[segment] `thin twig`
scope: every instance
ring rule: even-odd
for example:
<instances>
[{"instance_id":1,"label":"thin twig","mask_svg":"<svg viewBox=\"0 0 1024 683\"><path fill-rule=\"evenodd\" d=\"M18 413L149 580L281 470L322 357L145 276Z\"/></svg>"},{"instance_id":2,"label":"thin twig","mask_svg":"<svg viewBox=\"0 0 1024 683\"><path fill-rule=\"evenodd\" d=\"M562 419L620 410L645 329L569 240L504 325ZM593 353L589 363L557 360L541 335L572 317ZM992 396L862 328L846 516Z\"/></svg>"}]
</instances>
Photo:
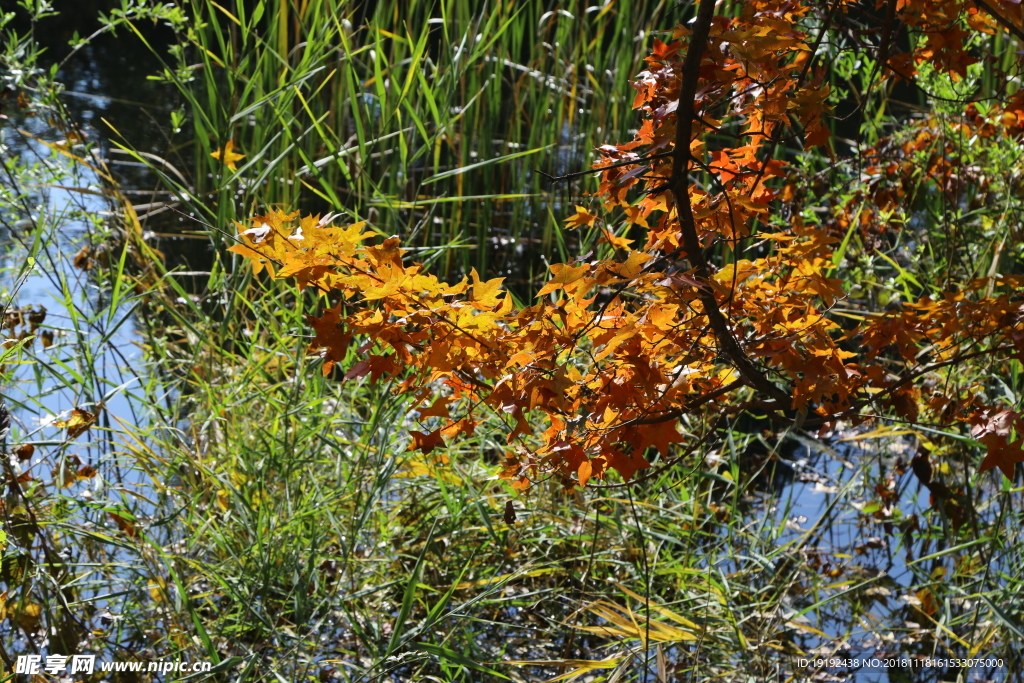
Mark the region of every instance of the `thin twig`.
<instances>
[{"instance_id":1,"label":"thin twig","mask_svg":"<svg viewBox=\"0 0 1024 683\"><path fill-rule=\"evenodd\" d=\"M994 18L999 23L1010 32L1019 39L1024 40L1024 30L1014 24L1008 19L999 13L985 0L971 0L975 5L984 10Z\"/></svg>"},{"instance_id":2,"label":"thin twig","mask_svg":"<svg viewBox=\"0 0 1024 683\"><path fill-rule=\"evenodd\" d=\"M674 152L666 152L640 157L634 160L627 160L599 167L595 167L584 171L575 172L559 176L552 176L538 169L533 169L539 174L552 184L593 174L620 167L635 165L641 165L648 160L671 157Z\"/></svg>"}]
</instances>

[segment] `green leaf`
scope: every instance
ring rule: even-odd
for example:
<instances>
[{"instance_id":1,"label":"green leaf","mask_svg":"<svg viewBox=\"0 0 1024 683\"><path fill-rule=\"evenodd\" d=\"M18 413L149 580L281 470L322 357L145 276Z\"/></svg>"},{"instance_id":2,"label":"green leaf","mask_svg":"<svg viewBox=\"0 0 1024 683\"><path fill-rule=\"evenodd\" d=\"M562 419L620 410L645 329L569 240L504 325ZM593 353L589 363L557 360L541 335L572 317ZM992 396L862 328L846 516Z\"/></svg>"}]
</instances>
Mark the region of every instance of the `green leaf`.
<instances>
[{"instance_id":1,"label":"green leaf","mask_svg":"<svg viewBox=\"0 0 1024 683\"><path fill-rule=\"evenodd\" d=\"M0 363L3 363L7 358L15 353L35 338L35 335L30 335L20 340L15 344L8 348L5 348L1 354L0 352Z\"/></svg>"}]
</instances>

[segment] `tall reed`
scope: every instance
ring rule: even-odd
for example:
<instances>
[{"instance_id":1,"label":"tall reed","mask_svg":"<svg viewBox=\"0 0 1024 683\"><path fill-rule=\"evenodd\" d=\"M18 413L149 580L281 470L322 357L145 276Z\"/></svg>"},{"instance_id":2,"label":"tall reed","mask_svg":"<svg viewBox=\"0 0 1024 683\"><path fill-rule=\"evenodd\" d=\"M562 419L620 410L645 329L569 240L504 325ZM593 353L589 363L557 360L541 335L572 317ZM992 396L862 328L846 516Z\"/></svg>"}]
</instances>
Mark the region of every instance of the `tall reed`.
<instances>
[{"instance_id":1,"label":"tall reed","mask_svg":"<svg viewBox=\"0 0 1024 683\"><path fill-rule=\"evenodd\" d=\"M630 81L648 50L651 27L671 27L673 19L665 2L625 0L569 10L551 0L480 2L411 0L360 4L331 0L214 3L196 0L187 4L187 17L174 22L177 38L169 55L153 45L167 65L161 77L178 87L189 122L174 140L166 160L184 172L177 174L148 159L165 184L187 199L188 209L221 230L232 232L231 223L266 204L317 212L340 211L355 219L366 219L382 234L400 234L406 243L425 250L446 250L436 267L445 272L473 267L525 282L559 246L557 225L572 202L584 202L589 180L550 187L534 169L554 175L589 167L593 146L627 138L633 119ZM235 170L212 156L230 142L243 157ZM223 247L222 234L211 231L214 246Z\"/></svg>"}]
</instances>

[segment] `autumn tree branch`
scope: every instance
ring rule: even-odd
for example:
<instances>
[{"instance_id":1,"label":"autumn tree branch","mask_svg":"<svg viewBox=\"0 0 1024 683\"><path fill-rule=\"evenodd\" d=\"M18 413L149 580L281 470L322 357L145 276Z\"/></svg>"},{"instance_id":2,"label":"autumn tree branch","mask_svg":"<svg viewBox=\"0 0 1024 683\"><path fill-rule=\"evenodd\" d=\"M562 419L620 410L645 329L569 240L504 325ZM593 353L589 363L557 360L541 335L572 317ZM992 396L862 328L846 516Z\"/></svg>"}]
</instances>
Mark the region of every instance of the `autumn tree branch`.
<instances>
[{"instance_id":1,"label":"autumn tree branch","mask_svg":"<svg viewBox=\"0 0 1024 683\"><path fill-rule=\"evenodd\" d=\"M897 0L888 0L886 8L886 14L882 28L876 68L884 75L887 65L890 42L896 20L896 12Z\"/></svg>"},{"instance_id":2,"label":"autumn tree branch","mask_svg":"<svg viewBox=\"0 0 1024 683\"><path fill-rule=\"evenodd\" d=\"M681 81L679 103L676 112L676 133L673 169L668 184L673 196L686 255L693 265L696 279L709 286L698 288L698 294L720 349L735 365L745 383L781 402L789 402L789 397L757 368L741 348L730 330L728 321L721 311L711 283L711 271L702 251L689 196L690 135L695 116L693 104L698 86L700 68L714 14L715 0L701 0L693 26L687 53L681 68Z\"/></svg>"},{"instance_id":3,"label":"autumn tree branch","mask_svg":"<svg viewBox=\"0 0 1024 683\"><path fill-rule=\"evenodd\" d=\"M1011 33L1019 39L1024 40L1024 30L1020 27L1016 26L1013 22L999 13L985 0L971 0L975 5L986 12Z\"/></svg>"},{"instance_id":4,"label":"autumn tree branch","mask_svg":"<svg viewBox=\"0 0 1024 683\"><path fill-rule=\"evenodd\" d=\"M961 364L967 361L989 355L1016 350L1016 346L1010 345L999 346L958 355L953 358L927 365L898 379L894 383L875 394L869 397L855 402L842 412L821 416L806 420L805 425L813 426L840 419L844 419L854 416L863 408L873 403L877 403L902 388L931 373L943 368Z\"/></svg>"},{"instance_id":5,"label":"autumn tree branch","mask_svg":"<svg viewBox=\"0 0 1024 683\"><path fill-rule=\"evenodd\" d=\"M641 165L650 160L662 158L667 158L673 156L674 152L663 152L639 157L635 159L622 161L606 165L594 167L583 171L574 172L558 176L553 176L538 169L535 169L537 173L544 177L545 180L552 184L569 180L617 168L637 165Z\"/></svg>"}]
</instances>

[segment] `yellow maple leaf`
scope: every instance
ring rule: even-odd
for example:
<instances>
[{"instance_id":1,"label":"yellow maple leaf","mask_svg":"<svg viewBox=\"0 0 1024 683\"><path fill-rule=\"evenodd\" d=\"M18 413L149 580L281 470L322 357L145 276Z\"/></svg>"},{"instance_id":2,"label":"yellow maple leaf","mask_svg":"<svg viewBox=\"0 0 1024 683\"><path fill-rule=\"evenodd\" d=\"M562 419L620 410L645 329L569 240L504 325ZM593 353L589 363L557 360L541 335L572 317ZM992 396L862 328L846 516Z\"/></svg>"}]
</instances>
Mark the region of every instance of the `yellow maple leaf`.
<instances>
[{"instance_id":1,"label":"yellow maple leaf","mask_svg":"<svg viewBox=\"0 0 1024 683\"><path fill-rule=\"evenodd\" d=\"M95 424L97 420L97 415L79 408L75 408L68 419L55 421L52 426L68 429L68 438L76 438L85 432Z\"/></svg>"},{"instance_id":2,"label":"yellow maple leaf","mask_svg":"<svg viewBox=\"0 0 1024 683\"><path fill-rule=\"evenodd\" d=\"M593 226L595 221L598 217L596 214L592 214L586 211L584 207L578 205L574 206L576 210L575 214L566 219L567 228L572 229L578 228L584 225L589 226Z\"/></svg>"},{"instance_id":3,"label":"yellow maple leaf","mask_svg":"<svg viewBox=\"0 0 1024 683\"><path fill-rule=\"evenodd\" d=\"M602 235L598 240L598 244L606 242L616 249L628 249L629 247L635 240L617 236L605 228L602 228Z\"/></svg>"},{"instance_id":4,"label":"yellow maple leaf","mask_svg":"<svg viewBox=\"0 0 1024 683\"><path fill-rule=\"evenodd\" d=\"M501 285L504 279L500 277L485 281L480 280L479 275L474 267L471 272L472 284L471 296L470 299L475 309L482 310L490 310L502 302L497 296L502 293Z\"/></svg>"},{"instance_id":5,"label":"yellow maple leaf","mask_svg":"<svg viewBox=\"0 0 1024 683\"><path fill-rule=\"evenodd\" d=\"M234 145L233 140L228 140L222 149L213 152L209 155L218 160L222 160L227 167L233 171L237 170L236 162L246 156L239 154L234 151Z\"/></svg>"},{"instance_id":6,"label":"yellow maple leaf","mask_svg":"<svg viewBox=\"0 0 1024 683\"><path fill-rule=\"evenodd\" d=\"M554 276L535 296L539 297L562 288L568 289L585 275L590 267L587 263L576 267L566 264L553 264L548 267L553 272Z\"/></svg>"}]
</instances>

